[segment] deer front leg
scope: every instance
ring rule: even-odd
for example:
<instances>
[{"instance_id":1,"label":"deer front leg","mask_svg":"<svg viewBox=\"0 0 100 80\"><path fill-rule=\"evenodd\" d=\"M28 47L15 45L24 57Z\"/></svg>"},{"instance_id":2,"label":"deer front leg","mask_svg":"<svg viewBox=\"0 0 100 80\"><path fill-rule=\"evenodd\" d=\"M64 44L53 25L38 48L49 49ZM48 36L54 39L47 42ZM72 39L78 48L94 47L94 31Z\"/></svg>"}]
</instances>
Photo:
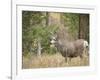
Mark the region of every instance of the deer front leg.
<instances>
[{"instance_id":1,"label":"deer front leg","mask_svg":"<svg viewBox=\"0 0 100 80\"><path fill-rule=\"evenodd\" d=\"M66 63L68 61L67 58L68 57L67 53L67 49L66 48L65 59Z\"/></svg>"},{"instance_id":2,"label":"deer front leg","mask_svg":"<svg viewBox=\"0 0 100 80\"><path fill-rule=\"evenodd\" d=\"M65 60L68 64L69 59L68 61L68 54L66 52L65 58Z\"/></svg>"}]
</instances>

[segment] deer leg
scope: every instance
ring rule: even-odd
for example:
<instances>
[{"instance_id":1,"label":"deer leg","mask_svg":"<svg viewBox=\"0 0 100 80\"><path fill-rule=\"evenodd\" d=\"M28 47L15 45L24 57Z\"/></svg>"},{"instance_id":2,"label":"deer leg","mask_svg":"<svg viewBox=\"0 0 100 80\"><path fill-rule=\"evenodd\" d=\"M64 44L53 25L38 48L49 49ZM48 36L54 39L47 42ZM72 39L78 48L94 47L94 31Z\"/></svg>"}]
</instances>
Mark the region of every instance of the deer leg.
<instances>
[{"instance_id":1,"label":"deer leg","mask_svg":"<svg viewBox=\"0 0 100 80\"><path fill-rule=\"evenodd\" d=\"M65 56L65 61L68 62L68 57L67 52ZM66 49L66 51L67 51L67 50Z\"/></svg>"},{"instance_id":2,"label":"deer leg","mask_svg":"<svg viewBox=\"0 0 100 80\"><path fill-rule=\"evenodd\" d=\"M83 59L83 55L80 55L80 58Z\"/></svg>"},{"instance_id":3,"label":"deer leg","mask_svg":"<svg viewBox=\"0 0 100 80\"><path fill-rule=\"evenodd\" d=\"M81 53L80 58L80 62L84 61L83 60L83 55Z\"/></svg>"},{"instance_id":4,"label":"deer leg","mask_svg":"<svg viewBox=\"0 0 100 80\"><path fill-rule=\"evenodd\" d=\"M71 62L71 58L69 58L70 63Z\"/></svg>"},{"instance_id":5,"label":"deer leg","mask_svg":"<svg viewBox=\"0 0 100 80\"><path fill-rule=\"evenodd\" d=\"M67 63L67 57L66 55L65 60Z\"/></svg>"}]
</instances>

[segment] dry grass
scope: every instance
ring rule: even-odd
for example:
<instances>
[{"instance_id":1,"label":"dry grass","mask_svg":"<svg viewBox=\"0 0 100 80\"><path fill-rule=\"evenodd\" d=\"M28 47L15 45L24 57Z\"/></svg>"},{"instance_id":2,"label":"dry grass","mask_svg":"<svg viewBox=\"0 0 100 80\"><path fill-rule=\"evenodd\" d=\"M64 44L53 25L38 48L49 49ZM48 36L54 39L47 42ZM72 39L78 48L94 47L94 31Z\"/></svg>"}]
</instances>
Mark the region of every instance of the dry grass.
<instances>
[{"instance_id":1,"label":"dry grass","mask_svg":"<svg viewBox=\"0 0 100 80\"><path fill-rule=\"evenodd\" d=\"M22 67L25 69L29 68L27 69L32 68L42 68L57 67L65 67L80 66L88 66L89 64L89 57L85 56L84 57L83 59L80 59L80 57L72 58L70 62L68 59L68 63L67 61L66 63L64 57L60 56L62 55L58 53L59 54L49 55L45 55L47 54L40 56L42 57L32 56L26 56L28 57L23 56L23 61L22 59L23 63Z\"/></svg>"}]
</instances>

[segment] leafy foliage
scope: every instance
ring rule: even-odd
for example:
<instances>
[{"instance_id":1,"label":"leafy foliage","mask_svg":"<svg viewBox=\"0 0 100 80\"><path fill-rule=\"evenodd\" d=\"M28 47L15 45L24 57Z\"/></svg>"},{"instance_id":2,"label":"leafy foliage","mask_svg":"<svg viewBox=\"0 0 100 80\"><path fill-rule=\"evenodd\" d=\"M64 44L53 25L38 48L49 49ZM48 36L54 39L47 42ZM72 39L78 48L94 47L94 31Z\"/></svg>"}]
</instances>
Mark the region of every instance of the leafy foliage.
<instances>
[{"instance_id":1,"label":"leafy foliage","mask_svg":"<svg viewBox=\"0 0 100 80\"><path fill-rule=\"evenodd\" d=\"M32 33L33 37L33 41L35 39L37 42L38 38L41 42L42 47L42 51L46 53L46 52L49 53L51 49L50 46L50 42L51 32L55 33L54 32L56 31L57 27L52 26L48 26L44 27L45 26L38 26L40 25L37 26L35 25L32 30L33 35Z\"/></svg>"},{"instance_id":2,"label":"leafy foliage","mask_svg":"<svg viewBox=\"0 0 100 80\"><path fill-rule=\"evenodd\" d=\"M65 26L67 27L70 34L74 39L77 39L78 37L79 23L79 14L71 13L64 13L63 16Z\"/></svg>"},{"instance_id":3,"label":"leafy foliage","mask_svg":"<svg viewBox=\"0 0 100 80\"><path fill-rule=\"evenodd\" d=\"M22 17L22 49L23 47L22 51L23 49L23 54L26 55L28 55L26 54L33 52L31 53L36 53L37 51L37 47L38 49L37 45L37 41L40 40L41 41L42 51L43 52L51 53L50 42L50 40L51 32L55 32L57 28L56 26L43 26L42 22L45 18L46 20L46 17L43 13L39 12L24 11L23 10Z\"/></svg>"}]
</instances>

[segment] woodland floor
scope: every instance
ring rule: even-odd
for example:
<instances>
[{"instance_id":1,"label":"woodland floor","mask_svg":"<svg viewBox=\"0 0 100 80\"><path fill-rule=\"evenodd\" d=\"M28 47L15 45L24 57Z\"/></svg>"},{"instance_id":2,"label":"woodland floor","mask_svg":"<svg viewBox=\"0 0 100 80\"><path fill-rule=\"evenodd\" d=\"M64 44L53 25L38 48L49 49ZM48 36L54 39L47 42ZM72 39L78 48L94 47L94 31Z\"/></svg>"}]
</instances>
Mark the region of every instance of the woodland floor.
<instances>
[{"instance_id":1,"label":"woodland floor","mask_svg":"<svg viewBox=\"0 0 100 80\"><path fill-rule=\"evenodd\" d=\"M71 59L71 62L69 59L68 62L65 62L64 56L63 58L62 55L58 53L57 54L47 55L47 54L40 56L42 57L32 56L33 55L29 56L23 56L22 61L22 68L24 69L39 68L49 68L53 67L51 68L56 67L76 67L79 66L77 67L82 66L89 66L89 56L84 56L83 59L80 59L80 57L76 57Z\"/></svg>"}]
</instances>

